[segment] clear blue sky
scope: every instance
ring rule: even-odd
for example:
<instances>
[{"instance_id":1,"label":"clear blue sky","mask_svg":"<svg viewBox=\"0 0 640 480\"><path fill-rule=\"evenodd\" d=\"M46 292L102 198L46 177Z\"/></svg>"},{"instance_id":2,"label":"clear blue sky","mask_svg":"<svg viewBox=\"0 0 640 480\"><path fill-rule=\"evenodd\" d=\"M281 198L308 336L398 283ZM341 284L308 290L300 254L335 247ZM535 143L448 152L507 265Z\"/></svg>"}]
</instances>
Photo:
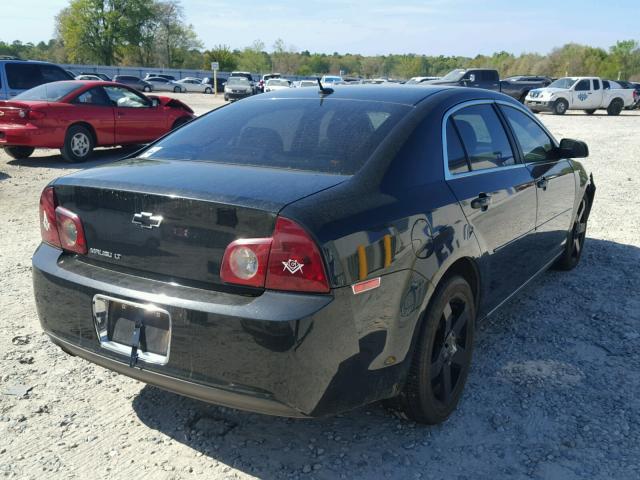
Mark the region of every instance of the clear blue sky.
<instances>
[{"instance_id":1,"label":"clear blue sky","mask_svg":"<svg viewBox=\"0 0 640 480\"><path fill-rule=\"evenodd\" d=\"M640 39L640 2L628 0L603 2L594 0L530 0L524 6L522 0L369 0L365 1L309 0L263 0L259 1L197 0L183 0L187 21L192 24L207 48L222 42L234 48L241 48L260 38L270 51L276 38L282 38L286 44L316 52L360 53L365 54L411 53L434 55L461 55L472 56L478 53L488 54L498 51L546 53L554 47L571 41L607 48L618 40L634 38ZM46 40L53 37L55 13L68 4L67 0L1 0L3 4L0 15L0 40L11 41L18 39L24 42Z\"/></svg>"}]
</instances>

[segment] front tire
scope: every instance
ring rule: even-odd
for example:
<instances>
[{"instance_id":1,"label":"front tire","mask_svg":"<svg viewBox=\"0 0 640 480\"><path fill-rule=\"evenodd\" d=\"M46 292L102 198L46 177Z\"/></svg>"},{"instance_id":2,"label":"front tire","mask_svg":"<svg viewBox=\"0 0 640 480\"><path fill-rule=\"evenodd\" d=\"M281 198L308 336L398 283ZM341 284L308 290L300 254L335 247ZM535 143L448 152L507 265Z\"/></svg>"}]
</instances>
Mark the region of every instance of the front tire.
<instances>
[{"instance_id":1,"label":"front tire","mask_svg":"<svg viewBox=\"0 0 640 480\"><path fill-rule=\"evenodd\" d=\"M472 354L476 312L473 294L469 284L461 276L453 276L438 287L425 316L406 382L397 402L400 409L409 419L420 423L437 424L446 420L455 409L461 397L470 367Z\"/></svg>"},{"instance_id":2,"label":"front tire","mask_svg":"<svg viewBox=\"0 0 640 480\"><path fill-rule=\"evenodd\" d=\"M17 160L29 158L33 153L35 149L34 147L20 146L13 146L11 147L4 147L4 151L12 158Z\"/></svg>"},{"instance_id":3,"label":"front tire","mask_svg":"<svg viewBox=\"0 0 640 480\"><path fill-rule=\"evenodd\" d=\"M616 116L620 114L624 107L624 106L623 102L619 99L615 99L608 105L607 110L608 115L612 116Z\"/></svg>"},{"instance_id":4,"label":"front tire","mask_svg":"<svg viewBox=\"0 0 640 480\"><path fill-rule=\"evenodd\" d=\"M177 119L174 123L171 130L173 131L174 130L189 122L190 120L190 118L184 117Z\"/></svg>"},{"instance_id":5,"label":"front tire","mask_svg":"<svg viewBox=\"0 0 640 480\"><path fill-rule=\"evenodd\" d=\"M564 251L562 255L555 264L556 269L568 271L576 267L580 260L584 246L585 241L589 210L589 199L585 196L580 203L572 229L568 233Z\"/></svg>"},{"instance_id":6,"label":"front tire","mask_svg":"<svg viewBox=\"0 0 640 480\"><path fill-rule=\"evenodd\" d=\"M74 125L68 129L65 139L63 148L60 150L64 160L70 163L77 163L86 161L91 154L95 146L95 142L92 133L85 127L81 125Z\"/></svg>"},{"instance_id":7,"label":"front tire","mask_svg":"<svg viewBox=\"0 0 640 480\"><path fill-rule=\"evenodd\" d=\"M181 93L181 91L180 87L176 87L178 86L174 87L173 92L176 93Z\"/></svg>"},{"instance_id":8,"label":"front tire","mask_svg":"<svg viewBox=\"0 0 640 480\"><path fill-rule=\"evenodd\" d=\"M208 87L206 89L205 87L204 93L206 94L210 94L212 93L212 89Z\"/></svg>"},{"instance_id":9,"label":"front tire","mask_svg":"<svg viewBox=\"0 0 640 480\"><path fill-rule=\"evenodd\" d=\"M151 92L151 88L149 86L145 86L144 88L143 86L143 92Z\"/></svg>"},{"instance_id":10,"label":"front tire","mask_svg":"<svg viewBox=\"0 0 640 480\"><path fill-rule=\"evenodd\" d=\"M568 102L564 99L558 99L554 104L553 109L553 113L557 115L564 115L569 107Z\"/></svg>"}]
</instances>

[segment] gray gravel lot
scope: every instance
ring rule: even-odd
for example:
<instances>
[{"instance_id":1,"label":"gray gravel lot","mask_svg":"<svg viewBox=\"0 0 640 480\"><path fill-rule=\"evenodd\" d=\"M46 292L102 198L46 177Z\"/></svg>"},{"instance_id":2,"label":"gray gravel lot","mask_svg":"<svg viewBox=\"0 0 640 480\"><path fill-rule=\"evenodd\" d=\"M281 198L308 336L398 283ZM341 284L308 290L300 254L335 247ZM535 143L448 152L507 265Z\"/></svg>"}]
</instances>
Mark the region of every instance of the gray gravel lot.
<instances>
[{"instance_id":1,"label":"gray gravel lot","mask_svg":"<svg viewBox=\"0 0 640 480\"><path fill-rule=\"evenodd\" d=\"M52 151L39 152L30 160L12 161L0 152L0 473L10 478L289 478L370 478L525 479L640 478L640 202L640 112L625 112L619 117L570 113L561 117L542 115L542 120L558 138L571 137L587 140L592 154L585 164L592 170L598 187L582 263L572 272L547 272L479 328L473 368L459 410L441 427L424 427L398 419L377 404L344 415L316 420L294 420L268 417L211 406L150 387L62 353L41 333L32 298L30 256L40 241L37 210L40 191L52 178L75 170ZM215 105L212 96L179 96L201 113ZM87 167L118 159L122 149L100 151Z\"/></svg>"}]
</instances>

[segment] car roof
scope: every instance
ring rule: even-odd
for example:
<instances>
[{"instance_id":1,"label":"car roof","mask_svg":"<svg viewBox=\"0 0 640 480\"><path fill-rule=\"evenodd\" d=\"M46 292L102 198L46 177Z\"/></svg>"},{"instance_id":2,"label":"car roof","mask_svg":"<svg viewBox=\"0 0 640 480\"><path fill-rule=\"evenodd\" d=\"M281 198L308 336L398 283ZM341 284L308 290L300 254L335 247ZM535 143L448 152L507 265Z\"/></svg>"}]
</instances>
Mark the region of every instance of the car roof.
<instances>
[{"instance_id":1,"label":"car roof","mask_svg":"<svg viewBox=\"0 0 640 480\"><path fill-rule=\"evenodd\" d=\"M425 99L439 92L461 87L410 85L400 85L396 84L384 85L366 84L368 85L354 85L332 86L333 93L324 96L324 98L396 103L413 106ZM316 99L320 97L318 89L306 88L308 89L286 89L257 96L256 99L269 98L311 98ZM504 98L500 95L485 89L486 98Z\"/></svg>"}]
</instances>

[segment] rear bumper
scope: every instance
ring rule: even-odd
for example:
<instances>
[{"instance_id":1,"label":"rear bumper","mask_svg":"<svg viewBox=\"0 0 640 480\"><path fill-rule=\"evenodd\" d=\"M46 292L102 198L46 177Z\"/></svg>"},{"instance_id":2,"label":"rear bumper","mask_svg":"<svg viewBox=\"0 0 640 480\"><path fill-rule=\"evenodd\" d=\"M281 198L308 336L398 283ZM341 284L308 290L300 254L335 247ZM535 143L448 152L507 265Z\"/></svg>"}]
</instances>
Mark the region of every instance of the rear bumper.
<instances>
[{"instance_id":1,"label":"rear bumper","mask_svg":"<svg viewBox=\"0 0 640 480\"><path fill-rule=\"evenodd\" d=\"M388 332L381 330L371 332L357 326L352 308L350 288L336 289L329 295L305 295L267 291L255 297L184 287L129 275L88 264L43 243L33 256L33 279L36 304L43 329L63 349L102 366L171 391L212 403L268 414L297 417L325 415L347 410L395 394L406 371L404 362L383 368L372 366L385 350ZM95 330L91 305L96 294L142 303L151 303L169 312L172 318L171 351L166 365L140 363L131 369L128 364L129 358L101 347Z\"/></svg>"},{"instance_id":2,"label":"rear bumper","mask_svg":"<svg viewBox=\"0 0 640 480\"><path fill-rule=\"evenodd\" d=\"M38 147L43 146L43 136L47 135L39 128L29 124L21 125L4 125L0 124L0 146L23 146ZM46 138L46 143L50 143L50 139Z\"/></svg>"},{"instance_id":3,"label":"rear bumper","mask_svg":"<svg viewBox=\"0 0 640 480\"><path fill-rule=\"evenodd\" d=\"M141 368L130 368L127 363L103 356L63 340L54 335L49 333L52 342L61 347L65 352L85 359L91 362L124 375L157 387L206 402L224 406L276 416L295 417L306 417L299 412L266 396L248 395L220 388L216 388L166 375Z\"/></svg>"}]
</instances>

